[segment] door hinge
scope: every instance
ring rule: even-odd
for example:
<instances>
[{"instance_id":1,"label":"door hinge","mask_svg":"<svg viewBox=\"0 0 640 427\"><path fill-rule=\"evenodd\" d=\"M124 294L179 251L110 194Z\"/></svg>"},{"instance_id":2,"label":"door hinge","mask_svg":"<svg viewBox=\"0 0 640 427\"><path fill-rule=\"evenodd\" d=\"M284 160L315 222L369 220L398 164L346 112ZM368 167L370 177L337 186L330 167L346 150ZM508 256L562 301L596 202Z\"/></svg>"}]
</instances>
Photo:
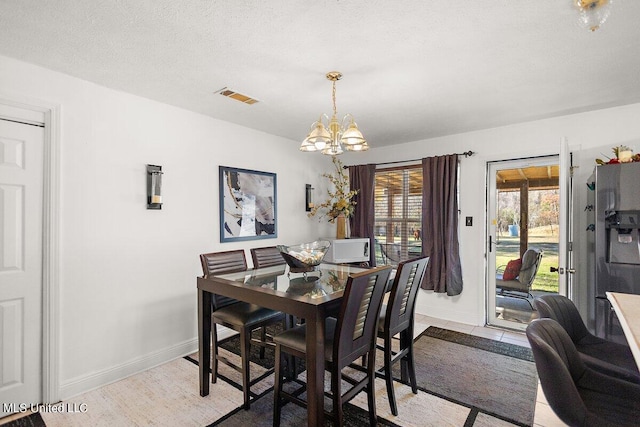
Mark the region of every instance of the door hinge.
<instances>
[{"instance_id":1,"label":"door hinge","mask_svg":"<svg viewBox=\"0 0 640 427\"><path fill-rule=\"evenodd\" d=\"M567 250L569 251L573 251L573 242L568 242L567 246Z\"/></svg>"}]
</instances>

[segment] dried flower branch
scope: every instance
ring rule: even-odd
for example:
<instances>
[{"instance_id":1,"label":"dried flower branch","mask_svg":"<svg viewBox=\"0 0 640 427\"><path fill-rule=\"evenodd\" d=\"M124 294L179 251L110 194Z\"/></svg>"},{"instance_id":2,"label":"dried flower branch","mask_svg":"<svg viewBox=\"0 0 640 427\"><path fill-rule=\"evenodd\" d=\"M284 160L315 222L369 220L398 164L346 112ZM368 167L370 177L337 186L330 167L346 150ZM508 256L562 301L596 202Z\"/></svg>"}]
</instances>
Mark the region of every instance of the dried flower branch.
<instances>
[{"instance_id":1,"label":"dried flower branch","mask_svg":"<svg viewBox=\"0 0 640 427\"><path fill-rule=\"evenodd\" d=\"M318 216L320 218L327 217L329 222L333 223L337 217L341 214L348 218L353 215L355 208L356 202L352 200L359 190L349 190L349 180L342 163L335 155L332 160L335 168L335 172L331 174L325 172L322 176L328 179L333 186L333 190L327 190L328 199L324 202L314 207L308 215L310 217Z\"/></svg>"}]
</instances>

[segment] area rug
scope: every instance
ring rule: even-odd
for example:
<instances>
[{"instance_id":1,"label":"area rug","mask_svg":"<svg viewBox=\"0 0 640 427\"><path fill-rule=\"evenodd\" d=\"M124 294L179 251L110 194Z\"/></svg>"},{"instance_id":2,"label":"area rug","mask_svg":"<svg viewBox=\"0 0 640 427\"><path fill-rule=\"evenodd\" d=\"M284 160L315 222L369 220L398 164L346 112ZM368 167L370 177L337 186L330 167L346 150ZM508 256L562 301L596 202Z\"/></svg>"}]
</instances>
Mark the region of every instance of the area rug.
<instances>
[{"instance_id":1,"label":"area rug","mask_svg":"<svg viewBox=\"0 0 640 427\"><path fill-rule=\"evenodd\" d=\"M273 390L266 395L256 400L251 406L249 410L239 408L222 419L215 422L207 427L234 427L238 426L267 427L272 426L273 414ZM290 403L283 406L280 425L282 427L301 427L307 425L307 418L306 409ZM351 427L369 427L368 411L348 403L343 406L344 410L344 425ZM379 420L378 425L395 427L398 425L378 417ZM326 426L333 426L332 422L328 420L325 423Z\"/></svg>"},{"instance_id":2,"label":"area rug","mask_svg":"<svg viewBox=\"0 0 640 427\"><path fill-rule=\"evenodd\" d=\"M1 425L4 427L46 427L45 423L40 414L36 412L25 416Z\"/></svg>"},{"instance_id":3,"label":"area rug","mask_svg":"<svg viewBox=\"0 0 640 427\"><path fill-rule=\"evenodd\" d=\"M467 334L437 327L431 326L424 331L422 335L437 338L455 343L472 347L512 357L531 362L534 362L533 354L530 348Z\"/></svg>"},{"instance_id":4,"label":"area rug","mask_svg":"<svg viewBox=\"0 0 640 427\"><path fill-rule=\"evenodd\" d=\"M453 412L463 410L465 414L459 424L451 424L449 420L441 420L444 424L471 426L483 416L490 417L496 422L504 422L521 426L532 426L537 388L537 376L531 350L524 347L431 326L415 339L414 349L416 358L416 374L419 390L430 395L434 402L449 402L457 408ZM273 402L272 390L268 390L253 401L249 411L238 408L210 426L221 426L250 425L254 427L271 425ZM402 423L392 416L384 416L386 401L384 386L380 384L378 396L378 424L383 426L410 425L439 425L439 423ZM304 425L307 411L289 403L283 410L282 427ZM348 403L345 407L346 426L368 426L367 410ZM401 414L414 410L423 405L417 401L410 401L415 395L408 392L406 406L399 401ZM273 353L268 350L264 359L259 359L256 352L251 358L253 362L267 368L273 366ZM222 346L226 350L238 354L238 339L233 337L224 342ZM394 367L394 377L399 378L399 367ZM380 352L377 356L377 364L381 364L382 356ZM398 385L407 389L407 385Z\"/></svg>"},{"instance_id":5,"label":"area rug","mask_svg":"<svg viewBox=\"0 0 640 427\"><path fill-rule=\"evenodd\" d=\"M532 425L536 399L537 385L537 375L530 349L519 346L439 328L431 326L416 339L414 346L417 383L420 388L430 393L476 408L480 411L519 425ZM398 368L393 376L399 376Z\"/></svg>"}]
</instances>

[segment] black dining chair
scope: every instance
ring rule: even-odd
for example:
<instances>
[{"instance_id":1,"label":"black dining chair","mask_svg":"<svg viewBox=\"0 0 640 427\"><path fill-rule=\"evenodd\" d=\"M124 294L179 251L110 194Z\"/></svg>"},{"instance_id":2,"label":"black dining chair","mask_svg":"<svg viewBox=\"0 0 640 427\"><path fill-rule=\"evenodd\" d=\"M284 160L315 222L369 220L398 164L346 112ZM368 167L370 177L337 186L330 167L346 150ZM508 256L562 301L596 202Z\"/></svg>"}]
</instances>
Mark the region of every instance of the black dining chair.
<instances>
[{"instance_id":1,"label":"black dining chair","mask_svg":"<svg viewBox=\"0 0 640 427\"><path fill-rule=\"evenodd\" d=\"M549 405L559 418L570 426L637 426L640 418L640 385L606 375L591 368L583 362L573 342L563 327L551 318L534 319L527 327L526 334L532 350L542 389Z\"/></svg>"},{"instance_id":2,"label":"black dining chair","mask_svg":"<svg viewBox=\"0 0 640 427\"><path fill-rule=\"evenodd\" d=\"M384 351L384 364L383 368L390 407L392 414L397 416L398 412L393 385L392 367L395 362L405 361L408 376L413 393L418 394L413 353L415 305L417 293L423 278L430 257L422 257L399 263L389 294L386 306L382 307L376 335L384 340L384 346L377 346ZM399 348L397 352L392 352L392 339L399 334Z\"/></svg>"},{"instance_id":3,"label":"black dining chair","mask_svg":"<svg viewBox=\"0 0 640 427\"><path fill-rule=\"evenodd\" d=\"M218 295L212 294L212 340L214 348L212 355L212 382L216 384L217 378L219 361L227 364L241 374L244 399L244 408L249 409L251 396L250 387L273 372L273 369L255 379L251 380L249 354L251 343L261 346L260 357L264 358L265 347L269 344L266 339L266 326L286 321L284 313ZM208 253L200 255L204 275L217 275L248 270L244 250L231 251ZM221 325L237 331L240 336L240 351L241 365L239 366L218 353L217 325ZM260 340L252 340L252 330L261 329Z\"/></svg>"},{"instance_id":4,"label":"black dining chair","mask_svg":"<svg viewBox=\"0 0 640 427\"><path fill-rule=\"evenodd\" d=\"M640 373L632 353L628 346L607 340L593 335L586 327L575 304L567 297L556 294L537 296L534 301L537 310L541 318L550 318L556 321L563 327L574 344L585 364L598 371L629 381L640 384Z\"/></svg>"},{"instance_id":5,"label":"black dining chair","mask_svg":"<svg viewBox=\"0 0 640 427\"><path fill-rule=\"evenodd\" d=\"M328 317L325 324L325 369L331 373L331 387L332 411L326 414L340 426L344 424L343 404L350 400L363 390L367 392L370 424L376 426L375 389L375 355L376 343L375 335L383 297L386 289L391 267L383 266L348 275L338 318ZM286 400L302 406L307 405L299 396L304 388L290 393L283 390L283 373L282 365L283 353L292 355L299 358L304 358L306 354L306 325L300 325L273 337L276 345L273 426L279 426L282 405ZM358 380L346 375L341 371L349 365L366 373L365 377ZM368 353L368 361L366 369L352 363ZM342 394L342 379L353 386Z\"/></svg>"},{"instance_id":6,"label":"black dining chair","mask_svg":"<svg viewBox=\"0 0 640 427\"><path fill-rule=\"evenodd\" d=\"M259 268L275 266L286 266L286 262L277 246L269 246L271 247L250 248L254 268ZM288 315L288 325L293 325L303 323L305 319L298 319L291 315Z\"/></svg>"},{"instance_id":7,"label":"black dining chair","mask_svg":"<svg viewBox=\"0 0 640 427\"><path fill-rule=\"evenodd\" d=\"M254 248L250 249L252 259L254 268L258 268L281 265L286 265L285 261L281 254L280 250L276 246L266 247Z\"/></svg>"}]
</instances>

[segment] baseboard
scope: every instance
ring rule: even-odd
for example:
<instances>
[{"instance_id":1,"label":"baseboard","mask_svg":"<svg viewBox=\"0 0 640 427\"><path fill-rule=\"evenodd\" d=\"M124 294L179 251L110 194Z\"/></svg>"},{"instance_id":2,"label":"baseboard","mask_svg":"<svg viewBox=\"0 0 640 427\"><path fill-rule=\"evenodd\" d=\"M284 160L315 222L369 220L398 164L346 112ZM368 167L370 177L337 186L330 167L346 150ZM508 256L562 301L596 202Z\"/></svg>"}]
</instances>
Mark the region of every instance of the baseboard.
<instances>
[{"instance_id":1,"label":"baseboard","mask_svg":"<svg viewBox=\"0 0 640 427\"><path fill-rule=\"evenodd\" d=\"M74 397L78 395L107 385L181 357L191 354L198 351L198 339L194 338L189 340L147 355L132 360L105 370L87 375L82 376L66 381L60 381L59 397L61 401ZM218 339L222 339L237 333L230 329L220 326L218 329Z\"/></svg>"}]
</instances>

